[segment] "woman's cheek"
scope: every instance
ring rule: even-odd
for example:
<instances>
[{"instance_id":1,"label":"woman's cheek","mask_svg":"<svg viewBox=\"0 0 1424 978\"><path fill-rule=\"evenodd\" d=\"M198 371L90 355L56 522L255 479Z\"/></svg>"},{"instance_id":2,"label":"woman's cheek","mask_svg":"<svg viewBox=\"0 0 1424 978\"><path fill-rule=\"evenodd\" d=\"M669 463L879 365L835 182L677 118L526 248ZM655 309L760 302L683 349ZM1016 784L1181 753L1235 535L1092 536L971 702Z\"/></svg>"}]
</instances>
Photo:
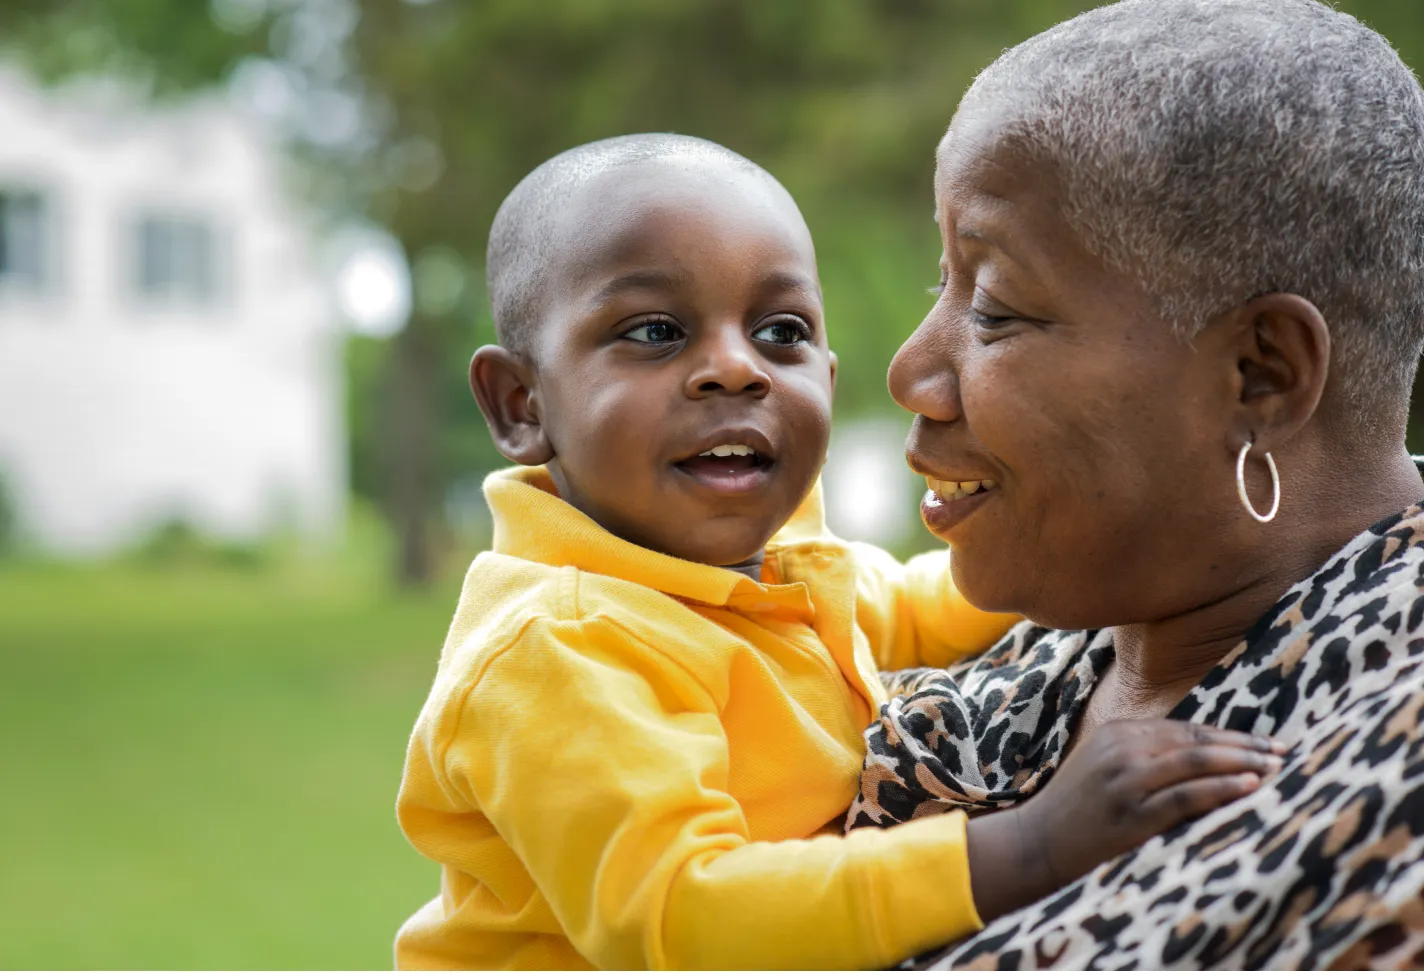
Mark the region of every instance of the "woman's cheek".
<instances>
[{"instance_id":1,"label":"woman's cheek","mask_svg":"<svg viewBox=\"0 0 1424 978\"><path fill-rule=\"evenodd\" d=\"M1004 488L1000 517L984 529L997 539L983 542L984 572L996 578L1006 573L999 560L1022 565L1040 550L1068 551L1085 544L1084 533L1099 517L1105 495L1102 478L1111 467L1110 448L1097 438L1092 410L1083 411L1095 398L1087 397L1068 357L1046 356L1043 336L1034 336L1035 343L1003 341L985 348L972 366L972 375L963 390L966 417L977 442L1000 472ZM1009 582L983 582L1001 589Z\"/></svg>"},{"instance_id":2,"label":"woman's cheek","mask_svg":"<svg viewBox=\"0 0 1424 978\"><path fill-rule=\"evenodd\" d=\"M975 440L994 461L1005 469L1004 476L1016 479L1027 476L1043 461L1039 453L1053 444L1056 413L1051 407L1055 380L1049 371L1041 370L1036 356L1013 345L1013 336L979 348L972 357L967 358L960 379L960 392L966 421Z\"/></svg>"}]
</instances>

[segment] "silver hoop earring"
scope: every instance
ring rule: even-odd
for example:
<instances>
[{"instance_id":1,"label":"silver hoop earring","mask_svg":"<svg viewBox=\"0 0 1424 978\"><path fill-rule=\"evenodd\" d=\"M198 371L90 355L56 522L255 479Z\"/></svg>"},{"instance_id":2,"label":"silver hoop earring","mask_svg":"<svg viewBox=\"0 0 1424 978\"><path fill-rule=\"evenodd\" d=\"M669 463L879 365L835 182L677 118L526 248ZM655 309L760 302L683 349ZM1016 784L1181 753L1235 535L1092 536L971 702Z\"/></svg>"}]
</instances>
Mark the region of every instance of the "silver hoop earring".
<instances>
[{"instance_id":1,"label":"silver hoop earring","mask_svg":"<svg viewBox=\"0 0 1424 978\"><path fill-rule=\"evenodd\" d=\"M1245 459L1253 443L1248 440L1241 449L1236 460L1236 482L1239 498L1249 514L1260 523L1267 523L1273 520L1277 514L1281 498L1281 486L1278 471L1271 454L1267 452L1264 456L1272 478L1273 502L1269 512L1263 515L1255 510L1248 496L1244 476Z\"/></svg>"}]
</instances>

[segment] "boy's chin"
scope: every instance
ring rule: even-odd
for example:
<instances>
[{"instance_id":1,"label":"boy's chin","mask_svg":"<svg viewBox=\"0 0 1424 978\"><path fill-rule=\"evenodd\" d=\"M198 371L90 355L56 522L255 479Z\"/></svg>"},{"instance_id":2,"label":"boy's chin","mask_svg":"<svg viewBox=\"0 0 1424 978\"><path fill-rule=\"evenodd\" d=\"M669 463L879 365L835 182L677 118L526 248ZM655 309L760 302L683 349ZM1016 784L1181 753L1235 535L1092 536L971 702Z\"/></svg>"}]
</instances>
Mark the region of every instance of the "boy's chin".
<instances>
[{"instance_id":1,"label":"boy's chin","mask_svg":"<svg viewBox=\"0 0 1424 978\"><path fill-rule=\"evenodd\" d=\"M688 539L670 540L662 552L696 563L742 571L754 566L759 568L766 545L775 529L769 532L754 531L741 534L730 534L728 539L709 540L690 546Z\"/></svg>"},{"instance_id":2,"label":"boy's chin","mask_svg":"<svg viewBox=\"0 0 1424 978\"><path fill-rule=\"evenodd\" d=\"M759 570L764 554L765 543L749 551L744 546L733 549L708 549L702 548L692 551L673 554L691 562L743 572L755 570L754 576L759 577Z\"/></svg>"}]
</instances>

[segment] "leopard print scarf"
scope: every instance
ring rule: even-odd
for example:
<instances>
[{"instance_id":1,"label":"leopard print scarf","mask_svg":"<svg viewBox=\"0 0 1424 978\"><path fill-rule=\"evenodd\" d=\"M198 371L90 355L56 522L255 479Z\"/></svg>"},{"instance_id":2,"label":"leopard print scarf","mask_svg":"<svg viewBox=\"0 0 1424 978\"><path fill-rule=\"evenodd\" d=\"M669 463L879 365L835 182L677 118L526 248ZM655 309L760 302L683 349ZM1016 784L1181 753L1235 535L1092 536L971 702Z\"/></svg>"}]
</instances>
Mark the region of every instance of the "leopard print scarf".
<instances>
[{"instance_id":1,"label":"leopard print scarf","mask_svg":"<svg viewBox=\"0 0 1424 978\"><path fill-rule=\"evenodd\" d=\"M1058 968L1080 969L1406 967L1424 965L1424 548L1423 503L1369 529L1286 595L1169 715L1174 718L1278 737L1292 746L1282 770L1251 795L1152 840L1037 903L997 919L979 934L947 950L907 963L909 967ZM987 654L950 671L922 670L894 676L892 698L870 730L861 793L848 816L848 827L887 825L956 807L974 812L1007 807L1034 793L1051 779L1095 683L1113 657L1112 631L1050 631L1024 622Z\"/></svg>"}]
</instances>

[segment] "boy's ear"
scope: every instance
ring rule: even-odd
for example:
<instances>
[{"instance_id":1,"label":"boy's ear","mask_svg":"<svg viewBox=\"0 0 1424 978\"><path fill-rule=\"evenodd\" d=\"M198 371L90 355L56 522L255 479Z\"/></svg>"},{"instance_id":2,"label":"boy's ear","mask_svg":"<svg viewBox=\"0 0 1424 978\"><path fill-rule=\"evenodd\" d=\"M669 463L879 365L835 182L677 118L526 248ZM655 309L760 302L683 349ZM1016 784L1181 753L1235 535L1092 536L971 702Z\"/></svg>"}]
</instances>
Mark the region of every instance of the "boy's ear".
<instances>
[{"instance_id":1,"label":"boy's ear","mask_svg":"<svg viewBox=\"0 0 1424 978\"><path fill-rule=\"evenodd\" d=\"M1311 419L1320 403L1327 377L1331 350L1330 329L1319 309L1308 300L1295 294L1271 293L1252 300L1236 310L1233 349L1237 390L1239 427L1233 451L1249 439L1256 447L1255 456L1283 445Z\"/></svg>"},{"instance_id":2,"label":"boy's ear","mask_svg":"<svg viewBox=\"0 0 1424 978\"><path fill-rule=\"evenodd\" d=\"M486 345L476 351L470 365L470 386L498 450L509 460L522 465L541 465L551 461L554 453L540 421L537 394L534 390L534 371L524 359L500 346Z\"/></svg>"},{"instance_id":3,"label":"boy's ear","mask_svg":"<svg viewBox=\"0 0 1424 978\"><path fill-rule=\"evenodd\" d=\"M838 357L834 351L828 351L829 357L831 384L832 391L834 391L836 382L838 367Z\"/></svg>"}]
</instances>

